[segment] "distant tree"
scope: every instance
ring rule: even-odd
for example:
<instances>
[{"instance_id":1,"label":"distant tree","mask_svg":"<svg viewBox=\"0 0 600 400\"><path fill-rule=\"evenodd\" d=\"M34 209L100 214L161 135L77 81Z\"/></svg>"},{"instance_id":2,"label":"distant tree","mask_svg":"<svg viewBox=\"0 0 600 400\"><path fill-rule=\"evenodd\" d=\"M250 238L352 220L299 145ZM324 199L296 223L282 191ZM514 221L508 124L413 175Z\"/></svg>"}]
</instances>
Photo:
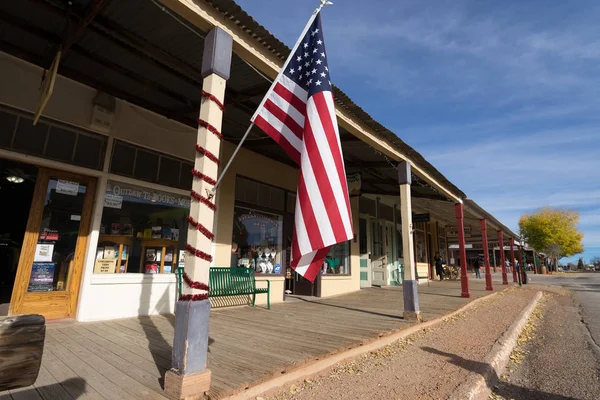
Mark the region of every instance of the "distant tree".
<instances>
[{"instance_id":1,"label":"distant tree","mask_svg":"<svg viewBox=\"0 0 600 400\"><path fill-rule=\"evenodd\" d=\"M585 267L585 266L583 258L579 258L577 265L577 269L579 270L583 270Z\"/></svg>"},{"instance_id":2,"label":"distant tree","mask_svg":"<svg viewBox=\"0 0 600 400\"><path fill-rule=\"evenodd\" d=\"M600 257L596 256L594 257L590 260L591 264L595 265L595 266L599 264L600 264Z\"/></svg>"},{"instance_id":3,"label":"distant tree","mask_svg":"<svg viewBox=\"0 0 600 400\"><path fill-rule=\"evenodd\" d=\"M583 252L584 249L582 243L583 233L579 231L577 227L579 219L579 214L575 211L564 210L545 207L534 213L522 215L519 221L520 232L528 244L539 251L545 251L549 256L555 260L554 265L558 265L558 260L562 257L568 257Z\"/></svg>"}]
</instances>

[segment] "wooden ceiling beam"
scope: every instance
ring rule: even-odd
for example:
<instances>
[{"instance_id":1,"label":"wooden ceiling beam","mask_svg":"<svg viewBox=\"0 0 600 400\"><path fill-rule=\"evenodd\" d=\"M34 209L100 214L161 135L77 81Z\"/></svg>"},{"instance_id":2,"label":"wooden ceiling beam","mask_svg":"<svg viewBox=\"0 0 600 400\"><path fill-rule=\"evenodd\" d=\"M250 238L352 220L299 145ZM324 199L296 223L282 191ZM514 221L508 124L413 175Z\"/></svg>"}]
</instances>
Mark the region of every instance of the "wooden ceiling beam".
<instances>
[{"instance_id":1,"label":"wooden ceiling beam","mask_svg":"<svg viewBox=\"0 0 600 400\"><path fill-rule=\"evenodd\" d=\"M170 111L146 100L132 95L120 89L99 81L80 72L67 67L63 67L60 74L83 84L114 95L124 100L161 115L166 115ZM43 61L42 57L0 39L0 51L8 53L33 64L40 66ZM185 119L177 119L176 121L194 128L198 125L195 120Z\"/></svg>"},{"instance_id":2,"label":"wooden ceiling beam","mask_svg":"<svg viewBox=\"0 0 600 400\"><path fill-rule=\"evenodd\" d=\"M173 100L184 104L188 104L192 107L199 109L199 103L177 93L166 87L130 70L100 56L92 53L81 47L73 43L70 47L72 51L97 63L106 68L125 76L131 80L152 89ZM15 26L50 42L54 44L60 43L60 38L52 33L32 25L20 18L10 15L6 13L0 12L0 21ZM64 68L64 64L59 67L60 72Z\"/></svg>"},{"instance_id":3,"label":"wooden ceiling beam","mask_svg":"<svg viewBox=\"0 0 600 400\"><path fill-rule=\"evenodd\" d=\"M64 36L61 47L62 53L62 58L66 57L74 44L78 42L82 37L90 23L96 18L108 3L111 0L93 0L88 6L84 14L73 28L69 30L67 34Z\"/></svg>"}]
</instances>

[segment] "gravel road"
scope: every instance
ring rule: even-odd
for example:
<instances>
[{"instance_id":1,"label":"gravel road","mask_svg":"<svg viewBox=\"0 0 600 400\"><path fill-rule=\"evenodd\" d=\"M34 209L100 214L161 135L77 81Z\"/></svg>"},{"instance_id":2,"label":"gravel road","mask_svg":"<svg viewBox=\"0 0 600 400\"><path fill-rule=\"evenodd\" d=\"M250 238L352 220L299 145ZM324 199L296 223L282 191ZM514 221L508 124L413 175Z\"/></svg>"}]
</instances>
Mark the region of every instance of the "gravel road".
<instances>
[{"instance_id":1,"label":"gravel road","mask_svg":"<svg viewBox=\"0 0 600 400\"><path fill-rule=\"evenodd\" d=\"M513 351L508 373L502 377L502 382L495 387L491 399L509 399L540 400L551 399L562 400L569 399L596 400L600 398L600 355L592 344L586 327L581 321L580 308L570 292L563 290L546 294L543 301L539 306L521 338L521 344Z\"/></svg>"},{"instance_id":2,"label":"gravel road","mask_svg":"<svg viewBox=\"0 0 600 400\"><path fill-rule=\"evenodd\" d=\"M466 378L471 371L481 371L484 365L477 360L482 360L490 351L495 342L534 296L537 291L525 288L520 289L513 288L483 301L466 311L438 325L349 362L337 365L333 368L312 378L287 387L269 397L276 400L332 399L438 399L448 397Z\"/></svg>"}]
</instances>

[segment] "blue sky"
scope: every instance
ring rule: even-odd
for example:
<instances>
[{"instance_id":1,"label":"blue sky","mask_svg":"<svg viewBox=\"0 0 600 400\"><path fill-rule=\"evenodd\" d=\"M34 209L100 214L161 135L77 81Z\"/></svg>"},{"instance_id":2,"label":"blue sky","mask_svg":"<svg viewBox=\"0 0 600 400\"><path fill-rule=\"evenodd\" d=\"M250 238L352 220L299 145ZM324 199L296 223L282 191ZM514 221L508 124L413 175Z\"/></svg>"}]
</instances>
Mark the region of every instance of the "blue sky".
<instances>
[{"instance_id":1,"label":"blue sky","mask_svg":"<svg viewBox=\"0 0 600 400\"><path fill-rule=\"evenodd\" d=\"M373 1L338 0L323 10L323 25L332 81L375 118L416 149L469 196L515 231L520 215L546 205L577 210L581 213L580 229L584 232L585 260L600 254L600 169L598 164L600 145L600 39L597 22L600 18L600 2L594 1L432 1L381 0ZM318 0L238 0L239 5L291 48Z\"/></svg>"}]
</instances>

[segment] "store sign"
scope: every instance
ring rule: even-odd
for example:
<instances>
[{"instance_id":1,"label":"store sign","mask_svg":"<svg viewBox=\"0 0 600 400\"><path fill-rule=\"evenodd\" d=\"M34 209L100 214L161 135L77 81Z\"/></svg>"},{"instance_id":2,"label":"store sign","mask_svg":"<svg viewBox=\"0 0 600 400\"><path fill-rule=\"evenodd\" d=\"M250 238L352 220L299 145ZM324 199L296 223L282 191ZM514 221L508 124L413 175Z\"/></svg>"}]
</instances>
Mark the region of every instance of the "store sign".
<instances>
[{"instance_id":1,"label":"store sign","mask_svg":"<svg viewBox=\"0 0 600 400\"><path fill-rule=\"evenodd\" d=\"M36 245L36 249L34 257L34 261L37 262L52 262L52 259L54 251L54 244L39 244L39 243Z\"/></svg>"},{"instance_id":2,"label":"store sign","mask_svg":"<svg viewBox=\"0 0 600 400\"><path fill-rule=\"evenodd\" d=\"M119 203L122 207L122 201L128 202L152 204L182 208L190 208L190 198L188 197L142 187L119 182L113 182L109 181L107 185L105 204L106 206L106 198L108 198L109 207L114 208L120 208Z\"/></svg>"},{"instance_id":3,"label":"store sign","mask_svg":"<svg viewBox=\"0 0 600 400\"><path fill-rule=\"evenodd\" d=\"M430 220L430 215L429 213L425 213L423 214L412 214L412 221L413 223L417 223L421 222L422 223L429 222Z\"/></svg>"},{"instance_id":4,"label":"store sign","mask_svg":"<svg viewBox=\"0 0 600 400\"><path fill-rule=\"evenodd\" d=\"M53 290L54 274L56 263L50 262L33 262L28 288L28 292L45 292Z\"/></svg>"},{"instance_id":5,"label":"store sign","mask_svg":"<svg viewBox=\"0 0 600 400\"><path fill-rule=\"evenodd\" d=\"M56 193L64 194L66 195L77 196L79 188L79 183L71 181L58 179L56 186Z\"/></svg>"},{"instance_id":6,"label":"store sign","mask_svg":"<svg viewBox=\"0 0 600 400\"><path fill-rule=\"evenodd\" d=\"M446 236L449 238L457 238L458 236L458 228L456 227L446 227ZM472 231L471 226L465 226L464 229L464 236L467 237L471 237L472 233Z\"/></svg>"},{"instance_id":7,"label":"store sign","mask_svg":"<svg viewBox=\"0 0 600 400\"><path fill-rule=\"evenodd\" d=\"M97 259L95 262L94 268L94 272L95 274L100 273L115 273L116 266L116 262L117 260L113 258L114 259Z\"/></svg>"},{"instance_id":8,"label":"store sign","mask_svg":"<svg viewBox=\"0 0 600 400\"><path fill-rule=\"evenodd\" d=\"M104 203L104 207L119 209L121 209L122 208L123 198L122 196L116 195L110 193L106 193L105 196Z\"/></svg>"},{"instance_id":9,"label":"store sign","mask_svg":"<svg viewBox=\"0 0 600 400\"><path fill-rule=\"evenodd\" d=\"M361 174L359 173L355 173L353 174L347 175L347 183L349 194L350 197L359 196L361 195Z\"/></svg>"}]
</instances>

